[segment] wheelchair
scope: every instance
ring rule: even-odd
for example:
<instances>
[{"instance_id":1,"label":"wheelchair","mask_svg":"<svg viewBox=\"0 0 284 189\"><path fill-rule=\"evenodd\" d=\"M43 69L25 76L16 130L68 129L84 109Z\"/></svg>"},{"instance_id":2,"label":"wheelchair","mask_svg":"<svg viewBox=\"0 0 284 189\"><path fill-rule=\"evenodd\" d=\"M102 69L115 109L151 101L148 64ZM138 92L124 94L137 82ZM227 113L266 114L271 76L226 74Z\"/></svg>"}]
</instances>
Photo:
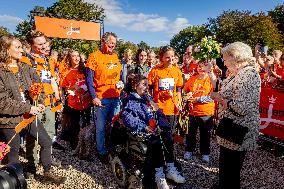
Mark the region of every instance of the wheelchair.
<instances>
[{"instance_id":1,"label":"wheelchair","mask_svg":"<svg viewBox=\"0 0 284 189\"><path fill-rule=\"evenodd\" d=\"M113 118L112 122L112 126L109 140L110 142L109 161L110 159L111 168L115 179L119 186L126 189L156 189L155 176L155 171L151 165L151 159L147 157L147 146L145 138L142 136L137 136L137 134L130 131L130 129L123 125L120 114L118 114ZM175 163L178 169L181 170L181 165L175 161Z\"/></svg>"}]
</instances>

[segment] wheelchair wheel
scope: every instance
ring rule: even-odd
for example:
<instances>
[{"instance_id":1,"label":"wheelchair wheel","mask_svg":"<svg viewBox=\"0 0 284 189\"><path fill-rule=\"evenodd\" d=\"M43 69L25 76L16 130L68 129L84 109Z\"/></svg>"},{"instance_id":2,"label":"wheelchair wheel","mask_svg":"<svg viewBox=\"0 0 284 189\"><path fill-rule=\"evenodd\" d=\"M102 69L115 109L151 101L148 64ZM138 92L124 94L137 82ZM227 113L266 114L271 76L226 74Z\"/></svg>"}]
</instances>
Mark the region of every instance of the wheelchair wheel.
<instances>
[{"instance_id":1,"label":"wheelchair wheel","mask_svg":"<svg viewBox=\"0 0 284 189\"><path fill-rule=\"evenodd\" d=\"M128 183L128 175L127 170L125 165L122 161L118 156L114 156L116 157L113 157L111 163L112 171L115 177L115 179L120 187L126 187Z\"/></svg>"}]
</instances>

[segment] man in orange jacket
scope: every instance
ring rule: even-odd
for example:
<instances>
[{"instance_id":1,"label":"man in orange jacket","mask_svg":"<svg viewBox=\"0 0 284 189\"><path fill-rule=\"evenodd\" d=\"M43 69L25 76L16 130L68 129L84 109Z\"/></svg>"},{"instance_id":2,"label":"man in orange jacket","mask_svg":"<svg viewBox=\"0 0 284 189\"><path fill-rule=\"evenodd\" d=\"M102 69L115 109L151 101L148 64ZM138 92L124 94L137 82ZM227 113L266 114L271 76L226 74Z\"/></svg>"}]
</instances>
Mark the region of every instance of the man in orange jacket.
<instances>
[{"instance_id":1,"label":"man in orange jacket","mask_svg":"<svg viewBox=\"0 0 284 189\"><path fill-rule=\"evenodd\" d=\"M110 122L113 116L120 112L120 91L123 87L123 83L120 79L122 67L117 55L113 51L116 45L117 37L114 33L110 32L106 32L102 38L102 49L90 54L86 64L87 72L86 76L88 89L90 93L92 100L93 105L97 107L96 114L96 140L97 150L99 155L99 159L105 164L107 160L107 155L108 151L105 145L105 137L106 121Z\"/></svg>"}]
</instances>

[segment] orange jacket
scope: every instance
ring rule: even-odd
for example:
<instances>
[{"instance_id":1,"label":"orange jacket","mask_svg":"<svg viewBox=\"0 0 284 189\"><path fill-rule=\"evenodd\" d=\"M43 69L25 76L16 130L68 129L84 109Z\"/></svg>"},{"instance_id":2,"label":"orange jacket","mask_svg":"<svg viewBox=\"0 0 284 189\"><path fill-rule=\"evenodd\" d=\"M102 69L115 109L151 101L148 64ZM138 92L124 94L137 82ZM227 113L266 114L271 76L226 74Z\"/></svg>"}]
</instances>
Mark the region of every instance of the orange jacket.
<instances>
[{"instance_id":1,"label":"orange jacket","mask_svg":"<svg viewBox=\"0 0 284 189\"><path fill-rule=\"evenodd\" d=\"M51 77L53 77L56 75L52 75L55 73L54 68L52 71L51 67L47 61L43 58L39 58L35 57L34 60L34 61L30 59L32 58L26 57L25 56L19 61L21 61L31 66L35 69L37 73L40 77L43 84L43 88L45 96L45 100L44 105L47 106L51 105L52 102L56 101L54 98L54 92L50 82Z\"/></svg>"}]
</instances>

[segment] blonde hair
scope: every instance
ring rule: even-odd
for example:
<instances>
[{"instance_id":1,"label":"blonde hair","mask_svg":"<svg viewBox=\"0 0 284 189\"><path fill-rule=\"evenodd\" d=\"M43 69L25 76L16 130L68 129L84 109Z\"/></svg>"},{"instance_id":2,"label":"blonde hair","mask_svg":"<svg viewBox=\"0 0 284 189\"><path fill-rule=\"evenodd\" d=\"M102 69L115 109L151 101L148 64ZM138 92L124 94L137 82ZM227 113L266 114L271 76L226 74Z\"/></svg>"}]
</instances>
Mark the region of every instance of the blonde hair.
<instances>
[{"instance_id":1,"label":"blonde hair","mask_svg":"<svg viewBox=\"0 0 284 189\"><path fill-rule=\"evenodd\" d=\"M233 57L235 61L237 64L240 63L247 62L252 65L256 64L255 63L255 59L253 55L252 50L250 46L244 43L240 42L235 42L228 45L222 49L222 53L223 55L227 55Z\"/></svg>"},{"instance_id":2,"label":"blonde hair","mask_svg":"<svg viewBox=\"0 0 284 189\"><path fill-rule=\"evenodd\" d=\"M125 56L129 53L133 55L133 53L131 49L125 49L125 50L123 54Z\"/></svg>"}]
</instances>

